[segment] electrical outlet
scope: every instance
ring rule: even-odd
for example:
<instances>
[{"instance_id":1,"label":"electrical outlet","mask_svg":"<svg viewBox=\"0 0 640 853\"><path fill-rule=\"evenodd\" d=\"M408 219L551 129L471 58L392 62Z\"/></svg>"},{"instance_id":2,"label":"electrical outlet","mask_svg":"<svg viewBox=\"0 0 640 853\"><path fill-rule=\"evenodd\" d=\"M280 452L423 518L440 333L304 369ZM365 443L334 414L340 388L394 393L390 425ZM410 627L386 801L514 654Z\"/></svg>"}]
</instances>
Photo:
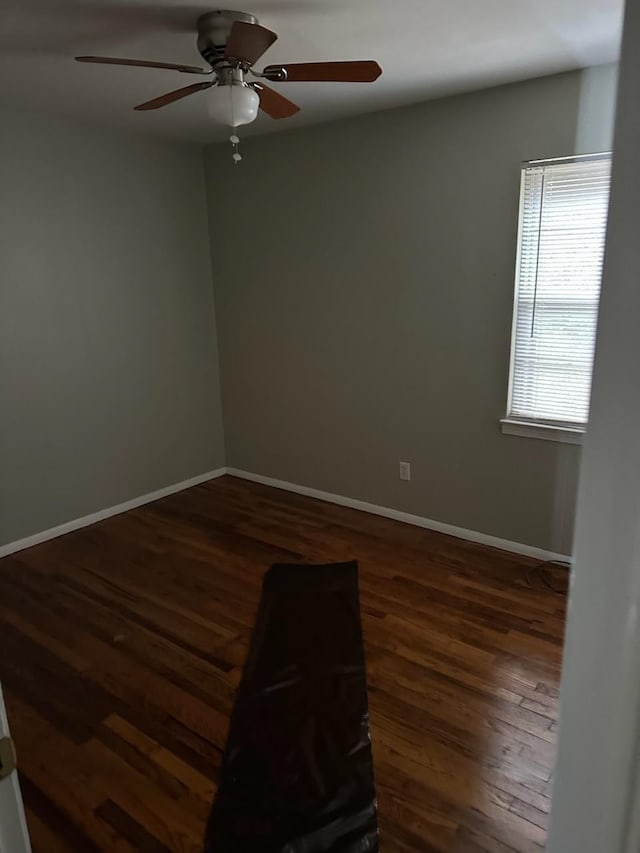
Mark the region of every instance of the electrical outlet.
<instances>
[{"instance_id":1,"label":"electrical outlet","mask_svg":"<svg viewBox=\"0 0 640 853\"><path fill-rule=\"evenodd\" d=\"M411 475L410 463L406 462L399 462L399 474L400 480L406 481L410 481Z\"/></svg>"}]
</instances>

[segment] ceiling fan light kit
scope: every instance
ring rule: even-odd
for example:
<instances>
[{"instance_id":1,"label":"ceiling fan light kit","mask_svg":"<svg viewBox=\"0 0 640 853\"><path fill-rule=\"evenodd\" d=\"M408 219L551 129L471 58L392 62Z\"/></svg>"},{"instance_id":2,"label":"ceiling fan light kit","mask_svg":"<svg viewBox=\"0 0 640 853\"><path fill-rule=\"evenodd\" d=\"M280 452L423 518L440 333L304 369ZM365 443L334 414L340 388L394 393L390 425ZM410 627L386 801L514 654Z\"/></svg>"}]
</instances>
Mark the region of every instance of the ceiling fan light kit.
<instances>
[{"instance_id":1,"label":"ceiling fan light kit","mask_svg":"<svg viewBox=\"0 0 640 853\"><path fill-rule=\"evenodd\" d=\"M233 68L223 68L218 73L221 79L208 95L208 103L209 113L216 122L234 128L253 122L257 117L260 105L260 97L257 91L243 80L242 70Z\"/></svg>"},{"instance_id":2,"label":"ceiling fan light kit","mask_svg":"<svg viewBox=\"0 0 640 853\"><path fill-rule=\"evenodd\" d=\"M197 21L197 49L210 68L151 61L92 56L76 56L77 61L95 63L168 69L186 73L208 76L212 79L169 92L133 108L142 111L157 109L200 91L214 89L209 94L209 113L215 121L233 128L234 132L230 139L233 146L233 159L236 164L242 159L238 149L239 140L234 128L253 122L261 110L274 119L286 118L294 115L300 110L298 106L262 81L281 83L288 82L373 82L383 72L376 61L319 62L269 65L260 73L252 67L277 39L277 34L260 25L256 17L248 13L225 10L214 10L200 16ZM248 73L256 77L257 81L248 82L245 78Z\"/></svg>"}]
</instances>

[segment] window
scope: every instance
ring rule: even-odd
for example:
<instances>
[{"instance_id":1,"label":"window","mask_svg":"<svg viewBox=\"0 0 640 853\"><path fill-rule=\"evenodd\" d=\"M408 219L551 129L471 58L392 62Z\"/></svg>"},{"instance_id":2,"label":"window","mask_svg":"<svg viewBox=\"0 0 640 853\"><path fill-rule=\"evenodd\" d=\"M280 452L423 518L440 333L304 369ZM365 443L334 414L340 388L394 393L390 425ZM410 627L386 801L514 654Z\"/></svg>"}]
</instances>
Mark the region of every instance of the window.
<instances>
[{"instance_id":1,"label":"window","mask_svg":"<svg viewBox=\"0 0 640 853\"><path fill-rule=\"evenodd\" d=\"M610 154L527 163L522 170L518 252L507 418L502 421L504 432L579 442L587 422L606 231L611 165Z\"/></svg>"}]
</instances>

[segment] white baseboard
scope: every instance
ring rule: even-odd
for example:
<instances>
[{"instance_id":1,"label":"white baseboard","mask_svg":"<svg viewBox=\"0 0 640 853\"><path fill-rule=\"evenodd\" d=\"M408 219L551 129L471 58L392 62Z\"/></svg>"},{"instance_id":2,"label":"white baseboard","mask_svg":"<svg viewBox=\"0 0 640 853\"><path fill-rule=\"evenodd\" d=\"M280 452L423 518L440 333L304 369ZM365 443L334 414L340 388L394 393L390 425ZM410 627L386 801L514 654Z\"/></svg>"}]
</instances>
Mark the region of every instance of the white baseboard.
<instances>
[{"instance_id":1,"label":"white baseboard","mask_svg":"<svg viewBox=\"0 0 640 853\"><path fill-rule=\"evenodd\" d=\"M382 506L261 475L255 474L230 467L223 467L197 476L89 515L68 522L17 541L0 546L0 558L132 509L227 474L243 479L369 513L509 552L542 560L572 561L569 556L528 545L507 540Z\"/></svg>"},{"instance_id":2,"label":"white baseboard","mask_svg":"<svg viewBox=\"0 0 640 853\"><path fill-rule=\"evenodd\" d=\"M135 508L224 475L227 468L219 468L141 496L137 497L125 502L68 522L17 541L0 546L0 558L60 536L77 529L91 525L99 521Z\"/></svg>"},{"instance_id":3,"label":"white baseboard","mask_svg":"<svg viewBox=\"0 0 640 853\"><path fill-rule=\"evenodd\" d=\"M545 561L556 560L571 563L571 558L566 555L553 552L533 546L502 539L494 536L470 530L397 510L326 492L310 487L300 485L228 467L225 472L229 475L347 507L395 520L483 545Z\"/></svg>"}]
</instances>

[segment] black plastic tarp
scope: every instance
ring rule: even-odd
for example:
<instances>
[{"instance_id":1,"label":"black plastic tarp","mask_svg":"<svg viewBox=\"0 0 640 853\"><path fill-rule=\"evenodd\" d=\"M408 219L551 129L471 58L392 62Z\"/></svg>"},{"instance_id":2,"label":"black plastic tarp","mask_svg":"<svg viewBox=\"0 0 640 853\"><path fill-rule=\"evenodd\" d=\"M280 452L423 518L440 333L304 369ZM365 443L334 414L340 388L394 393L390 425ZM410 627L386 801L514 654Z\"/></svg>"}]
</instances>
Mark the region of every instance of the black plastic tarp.
<instances>
[{"instance_id":1,"label":"black plastic tarp","mask_svg":"<svg viewBox=\"0 0 640 853\"><path fill-rule=\"evenodd\" d=\"M377 818L366 688L366 676L359 607L357 562L326 565L275 565L265 574L260 607L231 722L224 758L219 788L207 825L205 853L369 853L378 850Z\"/></svg>"}]
</instances>

